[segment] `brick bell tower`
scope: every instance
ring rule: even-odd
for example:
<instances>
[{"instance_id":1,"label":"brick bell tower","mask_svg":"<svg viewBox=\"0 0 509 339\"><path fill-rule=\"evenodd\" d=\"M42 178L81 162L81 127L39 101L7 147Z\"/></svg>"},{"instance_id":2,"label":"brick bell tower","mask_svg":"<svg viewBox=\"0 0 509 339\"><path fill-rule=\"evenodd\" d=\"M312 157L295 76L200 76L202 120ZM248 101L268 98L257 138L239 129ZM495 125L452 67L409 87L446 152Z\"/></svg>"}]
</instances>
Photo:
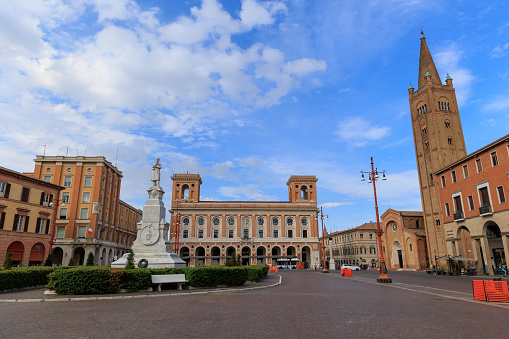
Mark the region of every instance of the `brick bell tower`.
<instances>
[{"instance_id":1,"label":"brick bell tower","mask_svg":"<svg viewBox=\"0 0 509 339\"><path fill-rule=\"evenodd\" d=\"M409 101L419 179L424 221L426 231L428 252L430 260L447 254L443 227L442 209L439 196L438 187L440 180L433 176L434 172L467 155L455 91L451 78L447 74L446 85L442 84L424 37L421 30L418 88L416 92L410 84L409 91Z\"/></svg>"}]
</instances>

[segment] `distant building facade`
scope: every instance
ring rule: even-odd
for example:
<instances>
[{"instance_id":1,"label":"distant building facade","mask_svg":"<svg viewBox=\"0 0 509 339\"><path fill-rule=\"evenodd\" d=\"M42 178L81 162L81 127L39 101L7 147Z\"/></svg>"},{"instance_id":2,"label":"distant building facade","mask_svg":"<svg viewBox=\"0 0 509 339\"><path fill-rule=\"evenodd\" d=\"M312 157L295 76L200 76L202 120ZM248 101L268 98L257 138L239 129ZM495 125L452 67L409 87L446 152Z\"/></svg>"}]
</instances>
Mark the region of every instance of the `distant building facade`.
<instances>
[{"instance_id":1,"label":"distant building facade","mask_svg":"<svg viewBox=\"0 0 509 339\"><path fill-rule=\"evenodd\" d=\"M332 247L332 258L338 267L344 264L351 264L359 266L363 268L374 267L378 267L379 263L377 239L376 233L377 229L376 223L370 222L354 228L342 231L336 232L326 235L326 257L330 259L330 250Z\"/></svg>"},{"instance_id":2,"label":"distant building facade","mask_svg":"<svg viewBox=\"0 0 509 339\"><path fill-rule=\"evenodd\" d=\"M72 256L75 265L83 265L89 252L93 252L96 265L109 265L115 258L124 254L130 247L136 236L135 224L141 219L141 211L121 201L120 196L122 173L102 156L92 157L36 156L33 177L43 181L60 185L65 188L59 195L54 248L54 264L61 264L66 265Z\"/></svg>"},{"instance_id":3,"label":"distant building facade","mask_svg":"<svg viewBox=\"0 0 509 339\"><path fill-rule=\"evenodd\" d=\"M426 236L424 226L423 212L403 211L397 211L390 208L381 215L381 228L383 232L382 239L382 245L384 253L384 259L388 270L408 269L423 270L427 268L427 263L428 259L427 255Z\"/></svg>"},{"instance_id":4,"label":"distant building facade","mask_svg":"<svg viewBox=\"0 0 509 339\"><path fill-rule=\"evenodd\" d=\"M0 263L2 265L9 251L13 254L12 258L14 266L42 265L48 256L51 236L55 219L55 209L53 202L58 193L63 187L32 178L17 172L0 167Z\"/></svg>"},{"instance_id":5,"label":"distant building facade","mask_svg":"<svg viewBox=\"0 0 509 339\"><path fill-rule=\"evenodd\" d=\"M448 254L473 259L472 264L477 266L477 273L482 274L494 274L496 270L508 266L506 257L509 252L509 179L508 175L509 163L509 134L458 160L435 172L436 179L440 194L441 208L444 216L443 221Z\"/></svg>"},{"instance_id":6,"label":"distant building facade","mask_svg":"<svg viewBox=\"0 0 509 339\"><path fill-rule=\"evenodd\" d=\"M175 174L173 177L170 237L173 249L177 240L178 253L190 266L223 264L232 253L241 257L242 265L266 264L276 266L278 259L297 259L309 267L318 262L320 246L318 240L317 199L316 176L291 176L287 183L290 201L284 202L225 201L200 201L200 188L202 181L198 174ZM180 223L178 241L176 237L178 223Z\"/></svg>"}]
</instances>

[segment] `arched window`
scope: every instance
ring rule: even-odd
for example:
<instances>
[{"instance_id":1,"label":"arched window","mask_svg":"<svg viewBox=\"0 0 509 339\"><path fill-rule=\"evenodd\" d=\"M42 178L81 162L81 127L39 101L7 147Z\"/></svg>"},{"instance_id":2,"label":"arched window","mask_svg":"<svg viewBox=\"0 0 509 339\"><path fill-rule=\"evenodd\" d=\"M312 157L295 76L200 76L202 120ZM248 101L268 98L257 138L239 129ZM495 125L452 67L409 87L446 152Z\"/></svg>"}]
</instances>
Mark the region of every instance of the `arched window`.
<instances>
[{"instance_id":1,"label":"arched window","mask_svg":"<svg viewBox=\"0 0 509 339\"><path fill-rule=\"evenodd\" d=\"M279 221L279 219L277 218L272 218L272 224L274 225L278 225Z\"/></svg>"},{"instance_id":2,"label":"arched window","mask_svg":"<svg viewBox=\"0 0 509 339\"><path fill-rule=\"evenodd\" d=\"M204 225L205 219L203 217L199 217L197 223L198 221L198 225Z\"/></svg>"},{"instance_id":3,"label":"arched window","mask_svg":"<svg viewBox=\"0 0 509 339\"><path fill-rule=\"evenodd\" d=\"M232 226L233 225L235 224L235 219L233 217L229 217L228 220L228 225Z\"/></svg>"},{"instance_id":4,"label":"arched window","mask_svg":"<svg viewBox=\"0 0 509 339\"><path fill-rule=\"evenodd\" d=\"M308 219L304 217L302 218L301 219L301 223L303 226L307 226L308 224Z\"/></svg>"},{"instance_id":5,"label":"arched window","mask_svg":"<svg viewBox=\"0 0 509 339\"><path fill-rule=\"evenodd\" d=\"M301 189L301 200L308 200L308 190L306 186L302 186Z\"/></svg>"},{"instance_id":6,"label":"arched window","mask_svg":"<svg viewBox=\"0 0 509 339\"><path fill-rule=\"evenodd\" d=\"M189 186L186 184L185 183L182 187L182 192L181 199L188 199L189 197Z\"/></svg>"},{"instance_id":7,"label":"arched window","mask_svg":"<svg viewBox=\"0 0 509 339\"><path fill-rule=\"evenodd\" d=\"M258 225L264 225L264 218L260 217L256 220L258 220Z\"/></svg>"},{"instance_id":8,"label":"arched window","mask_svg":"<svg viewBox=\"0 0 509 339\"><path fill-rule=\"evenodd\" d=\"M184 217L182 220L182 224L187 226L188 224L189 226L190 219L188 217Z\"/></svg>"},{"instance_id":9,"label":"arched window","mask_svg":"<svg viewBox=\"0 0 509 339\"><path fill-rule=\"evenodd\" d=\"M286 221L287 225L292 226L293 224L293 219L291 218L287 218Z\"/></svg>"},{"instance_id":10,"label":"arched window","mask_svg":"<svg viewBox=\"0 0 509 339\"><path fill-rule=\"evenodd\" d=\"M216 226L220 224L220 219L218 217L214 217L213 220L213 225L217 225Z\"/></svg>"}]
</instances>

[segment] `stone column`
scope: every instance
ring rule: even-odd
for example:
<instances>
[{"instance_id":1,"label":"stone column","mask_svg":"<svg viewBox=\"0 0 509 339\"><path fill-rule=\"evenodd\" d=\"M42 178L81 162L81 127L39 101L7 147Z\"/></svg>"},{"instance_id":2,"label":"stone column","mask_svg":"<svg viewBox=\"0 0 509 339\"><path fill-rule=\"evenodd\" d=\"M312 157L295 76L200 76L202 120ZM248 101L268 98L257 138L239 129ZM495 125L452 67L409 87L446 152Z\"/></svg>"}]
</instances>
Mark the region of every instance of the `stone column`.
<instances>
[{"instance_id":1,"label":"stone column","mask_svg":"<svg viewBox=\"0 0 509 339\"><path fill-rule=\"evenodd\" d=\"M507 268L507 257L509 254L509 240L508 235L509 237L509 233L504 232L501 236L502 236L502 241L504 250L504 254L506 258L506 270Z\"/></svg>"},{"instance_id":2,"label":"stone column","mask_svg":"<svg viewBox=\"0 0 509 339\"><path fill-rule=\"evenodd\" d=\"M480 239L482 249L484 257L484 261L483 264L487 269L489 275L494 275L490 250L488 240L486 236L482 236Z\"/></svg>"}]
</instances>

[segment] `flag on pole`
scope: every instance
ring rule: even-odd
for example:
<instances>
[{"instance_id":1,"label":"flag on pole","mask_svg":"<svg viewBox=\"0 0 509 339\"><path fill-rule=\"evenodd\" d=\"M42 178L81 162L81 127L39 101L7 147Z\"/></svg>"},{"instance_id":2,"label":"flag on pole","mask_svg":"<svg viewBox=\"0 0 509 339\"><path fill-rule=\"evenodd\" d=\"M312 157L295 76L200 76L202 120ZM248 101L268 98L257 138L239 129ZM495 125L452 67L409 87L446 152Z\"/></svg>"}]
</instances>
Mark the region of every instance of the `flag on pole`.
<instances>
[{"instance_id":1,"label":"flag on pole","mask_svg":"<svg viewBox=\"0 0 509 339\"><path fill-rule=\"evenodd\" d=\"M92 234L93 230L90 224L88 227L88 233L91 234Z\"/></svg>"},{"instance_id":2,"label":"flag on pole","mask_svg":"<svg viewBox=\"0 0 509 339\"><path fill-rule=\"evenodd\" d=\"M99 233L101 233L105 231L105 227L103 227L100 231Z\"/></svg>"}]
</instances>

